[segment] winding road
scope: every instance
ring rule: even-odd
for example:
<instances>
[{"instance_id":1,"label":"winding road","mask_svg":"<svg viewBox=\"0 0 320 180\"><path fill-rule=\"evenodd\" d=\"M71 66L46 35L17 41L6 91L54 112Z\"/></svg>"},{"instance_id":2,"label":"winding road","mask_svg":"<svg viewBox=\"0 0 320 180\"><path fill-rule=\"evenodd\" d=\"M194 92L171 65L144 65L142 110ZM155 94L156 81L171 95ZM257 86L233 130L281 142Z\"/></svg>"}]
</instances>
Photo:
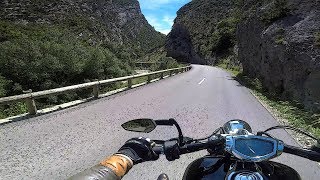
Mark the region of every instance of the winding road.
<instances>
[{"instance_id":1,"label":"winding road","mask_svg":"<svg viewBox=\"0 0 320 180\"><path fill-rule=\"evenodd\" d=\"M145 117L157 119L174 118L178 121L185 135L196 138L204 137L230 119L243 119L249 123L254 131L263 130L278 123L269 113L255 98L246 87L242 86L232 78L230 74L218 68L207 66L194 65L192 70L166 79L104 98L45 115L26 120L3 125L0 125L0 179L65 179L72 175L96 164L105 157L117 151L120 146L128 139L135 136L147 136L153 139L168 139L177 136L176 130L172 127L160 127L149 134L134 133L123 130L120 125L130 119ZM124 180L141 179L155 180L159 174L165 172L173 179L181 179L186 166L198 157L205 155L205 151L181 156L179 160L168 162L163 156L156 162L147 162L136 166L125 176ZM288 165L297 170L303 179L316 180L320 177L320 169L317 164L305 159L285 154L275 160ZM285 130L275 131L274 135L289 144L296 144Z\"/></svg>"}]
</instances>

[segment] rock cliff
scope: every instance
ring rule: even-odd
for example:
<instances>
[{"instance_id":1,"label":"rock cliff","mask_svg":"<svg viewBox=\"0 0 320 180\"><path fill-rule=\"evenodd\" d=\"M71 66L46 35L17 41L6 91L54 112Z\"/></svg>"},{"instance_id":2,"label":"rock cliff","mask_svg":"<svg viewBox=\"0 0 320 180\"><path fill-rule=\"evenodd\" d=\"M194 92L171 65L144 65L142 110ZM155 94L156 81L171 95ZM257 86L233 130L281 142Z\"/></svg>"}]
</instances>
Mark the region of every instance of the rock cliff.
<instances>
[{"instance_id":1,"label":"rock cliff","mask_svg":"<svg viewBox=\"0 0 320 180\"><path fill-rule=\"evenodd\" d=\"M141 12L138 0L4 0L0 2L0 16L1 20L5 20L26 25L31 23L55 25L57 24L62 25L74 30L81 37L89 40L93 44L105 44L118 46L123 45L139 52L146 51L159 46L163 44L165 36L155 30L147 21Z\"/></svg>"},{"instance_id":2,"label":"rock cliff","mask_svg":"<svg viewBox=\"0 0 320 180\"><path fill-rule=\"evenodd\" d=\"M231 55L241 62L245 74L253 78L259 78L268 92L284 99L290 99L301 103L310 109L316 110L320 110L320 0L222 0L193 0L178 11L172 31L168 35L166 42L167 55L175 58L181 61L203 64L216 64L219 60L229 55Z\"/></svg>"},{"instance_id":3,"label":"rock cliff","mask_svg":"<svg viewBox=\"0 0 320 180\"><path fill-rule=\"evenodd\" d=\"M221 26L225 23L229 23L228 18L232 12L232 0L194 0L181 8L177 13L177 17L174 22L172 30L167 36L166 45L167 55L181 61L202 64L211 64L215 62L217 56L224 53L224 50L230 48L232 43L232 37L228 37L225 39L221 39L222 35L220 34L226 31L218 32L225 26Z\"/></svg>"},{"instance_id":4,"label":"rock cliff","mask_svg":"<svg viewBox=\"0 0 320 180\"><path fill-rule=\"evenodd\" d=\"M256 4L252 3L252 6L245 11L248 15L238 26L237 35L237 40L239 47L239 60L242 62L244 73L252 77L257 77L261 79L264 86L270 92L280 96L285 99L291 99L303 103L308 109L320 110L320 50L319 43L320 21L320 1L304 0L274 0L274 1Z\"/></svg>"}]
</instances>

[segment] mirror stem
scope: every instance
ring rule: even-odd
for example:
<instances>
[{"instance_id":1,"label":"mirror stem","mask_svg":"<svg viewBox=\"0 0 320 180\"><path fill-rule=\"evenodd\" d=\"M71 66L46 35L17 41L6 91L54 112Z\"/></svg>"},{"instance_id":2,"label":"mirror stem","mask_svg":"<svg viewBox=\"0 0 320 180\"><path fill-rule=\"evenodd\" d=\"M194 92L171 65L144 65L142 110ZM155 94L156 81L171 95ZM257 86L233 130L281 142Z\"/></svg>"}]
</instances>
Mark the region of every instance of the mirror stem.
<instances>
[{"instance_id":1,"label":"mirror stem","mask_svg":"<svg viewBox=\"0 0 320 180\"><path fill-rule=\"evenodd\" d=\"M179 125L175 119L172 118L168 120L155 120L155 123L158 125L173 126L173 125L177 128L179 135L179 139L178 137L179 143L182 147L184 144L182 131Z\"/></svg>"},{"instance_id":2,"label":"mirror stem","mask_svg":"<svg viewBox=\"0 0 320 180\"><path fill-rule=\"evenodd\" d=\"M172 119L169 119L170 123L171 121L173 125L175 125L178 131L179 135L179 142L180 146L183 146L184 144L183 140L183 136L182 131L179 125L176 120Z\"/></svg>"}]
</instances>

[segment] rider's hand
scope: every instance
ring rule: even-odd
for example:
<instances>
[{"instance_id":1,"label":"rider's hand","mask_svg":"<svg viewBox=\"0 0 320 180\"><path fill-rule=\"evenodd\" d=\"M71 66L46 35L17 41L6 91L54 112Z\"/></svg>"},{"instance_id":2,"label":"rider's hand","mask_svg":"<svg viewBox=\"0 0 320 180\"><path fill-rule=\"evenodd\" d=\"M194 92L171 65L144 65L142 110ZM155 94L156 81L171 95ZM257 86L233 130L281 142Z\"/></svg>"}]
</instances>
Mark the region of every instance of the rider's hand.
<instances>
[{"instance_id":1,"label":"rider's hand","mask_svg":"<svg viewBox=\"0 0 320 180\"><path fill-rule=\"evenodd\" d=\"M144 138L140 137L141 138L134 138L129 140L118 150L117 154L122 154L127 156L131 158L134 164L137 164L142 162L147 161L157 160L159 157L152 149L152 144L149 139Z\"/></svg>"}]
</instances>

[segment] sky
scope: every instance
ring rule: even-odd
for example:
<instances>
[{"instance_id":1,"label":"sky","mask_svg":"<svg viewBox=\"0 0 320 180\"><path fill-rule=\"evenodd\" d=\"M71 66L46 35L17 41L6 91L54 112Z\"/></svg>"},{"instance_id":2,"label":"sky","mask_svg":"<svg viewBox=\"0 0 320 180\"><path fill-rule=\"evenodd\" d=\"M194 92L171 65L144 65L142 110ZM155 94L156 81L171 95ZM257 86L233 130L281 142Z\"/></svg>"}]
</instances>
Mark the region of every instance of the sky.
<instances>
[{"instance_id":1,"label":"sky","mask_svg":"<svg viewBox=\"0 0 320 180\"><path fill-rule=\"evenodd\" d=\"M182 6L191 1L192 0L138 0L140 3L141 8L142 12L150 24L158 31L164 34L168 34L170 31L173 24L173 22L176 16L176 13Z\"/></svg>"}]
</instances>

